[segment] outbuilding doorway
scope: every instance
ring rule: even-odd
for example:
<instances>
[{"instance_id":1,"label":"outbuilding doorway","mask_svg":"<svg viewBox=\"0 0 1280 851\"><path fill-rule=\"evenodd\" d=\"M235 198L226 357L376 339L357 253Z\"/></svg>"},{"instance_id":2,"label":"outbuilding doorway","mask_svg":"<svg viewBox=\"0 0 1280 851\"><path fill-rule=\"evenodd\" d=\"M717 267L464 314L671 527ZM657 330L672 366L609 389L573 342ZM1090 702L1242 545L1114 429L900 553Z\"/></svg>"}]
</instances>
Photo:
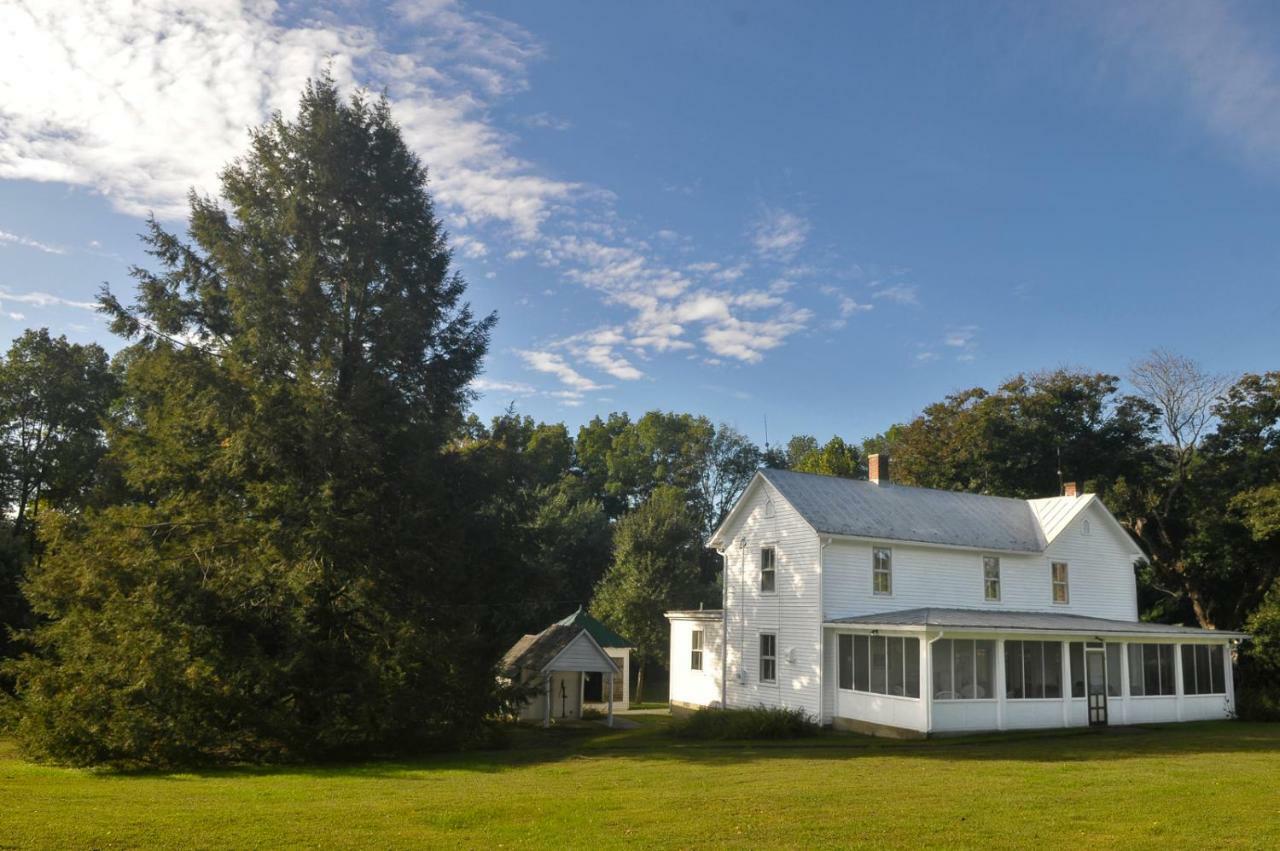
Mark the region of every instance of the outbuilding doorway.
<instances>
[{"instance_id":1,"label":"outbuilding doorway","mask_svg":"<svg viewBox=\"0 0 1280 851\"><path fill-rule=\"evenodd\" d=\"M599 703L604 702L605 697L604 692L604 674L600 672L586 672L584 682L583 701L587 703Z\"/></svg>"}]
</instances>

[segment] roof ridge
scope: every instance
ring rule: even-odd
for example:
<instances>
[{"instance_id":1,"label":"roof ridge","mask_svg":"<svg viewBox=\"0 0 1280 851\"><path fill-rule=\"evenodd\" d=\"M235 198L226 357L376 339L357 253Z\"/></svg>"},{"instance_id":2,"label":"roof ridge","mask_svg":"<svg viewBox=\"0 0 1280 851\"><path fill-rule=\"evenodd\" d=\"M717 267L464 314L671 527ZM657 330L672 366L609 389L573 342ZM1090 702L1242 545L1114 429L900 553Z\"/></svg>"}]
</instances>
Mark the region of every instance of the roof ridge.
<instances>
[{"instance_id":1,"label":"roof ridge","mask_svg":"<svg viewBox=\"0 0 1280 851\"><path fill-rule=\"evenodd\" d=\"M1043 497L1025 498L983 493L976 493L972 491L925 487L900 483L891 481L883 485L874 483L867 479L856 478L778 468L760 468L759 472L767 478L769 473L808 477L839 482L848 482L880 488L889 487L900 490L908 490L931 493L948 494L1024 503L1042 499L1053 499L1059 497Z\"/></svg>"}]
</instances>

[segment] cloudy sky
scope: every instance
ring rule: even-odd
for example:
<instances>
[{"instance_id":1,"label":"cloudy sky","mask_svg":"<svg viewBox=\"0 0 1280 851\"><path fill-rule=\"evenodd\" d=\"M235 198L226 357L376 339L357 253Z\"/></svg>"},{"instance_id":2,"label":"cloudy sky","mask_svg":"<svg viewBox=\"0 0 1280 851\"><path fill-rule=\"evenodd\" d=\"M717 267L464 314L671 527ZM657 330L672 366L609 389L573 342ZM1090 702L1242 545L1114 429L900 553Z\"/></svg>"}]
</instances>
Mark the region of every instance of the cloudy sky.
<instances>
[{"instance_id":1,"label":"cloudy sky","mask_svg":"<svg viewBox=\"0 0 1280 851\"><path fill-rule=\"evenodd\" d=\"M217 169L244 149L247 129L277 109L290 113L305 79L328 64L341 84L387 91L407 138L424 158L475 308L501 314L476 409L487 416L510 404L541 418L579 422L609 410L679 409L705 413L761 438L766 414L771 434L873 434L952 390L995 382L1016 372L1071 364L1122 373L1146 349L1168 346L1226 372L1280 368L1280 9L1269 3L858 4L636 3L271 2L267 0L8 0L0 5L0 337L33 325L118 348L91 307L101 282L127 292L129 264L145 261L135 237L148 210L180 227L188 188L215 191Z\"/></svg>"}]
</instances>

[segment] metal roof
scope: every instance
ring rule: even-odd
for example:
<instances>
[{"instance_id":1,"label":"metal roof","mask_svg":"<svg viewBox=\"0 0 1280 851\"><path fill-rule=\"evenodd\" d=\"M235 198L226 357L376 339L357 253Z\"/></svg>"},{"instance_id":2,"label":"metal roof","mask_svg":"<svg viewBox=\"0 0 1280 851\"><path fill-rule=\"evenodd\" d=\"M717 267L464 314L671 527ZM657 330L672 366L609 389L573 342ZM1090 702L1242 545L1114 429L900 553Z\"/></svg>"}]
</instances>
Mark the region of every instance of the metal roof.
<instances>
[{"instance_id":1,"label":"metal roof","mask_svg":"<svg viewBox=\"0 0 1280 851\"><path fill-rule=\"evenodd\" d=\"M1123 621L1054 612L1042 612L937 608L916 608L906 610L836 619L827 623L853 626L924 627L977 630L1026 630L1058 632L1146 634L1157 636L1184 635L1195 637L1240 638L1247 637L1245 633L1203 629L1165 624Z\"/></svg>"},{"instance_id":2,"label":"metal roof","mask_svg":"<svg viewBox=\"0 0 1280 851\"><path fill-rule=\"evenodd\" d=\"M1047 545L1036 516L1027 500L921 488L820 475L768 469L760 473L819 533L1006 551L1038 553Z\"/></svg>"},{"instance_id":3,"label":"metal roof","mask_svg":"<svg viewBox=\"0 0 1280 851\"><path fill-rule=\"evenodd\" d=\"M558 622L558 624L568 626L576 626L586 629L602 648L629 648L633 646L629 641L612 630L597 619L586 613L581 605L576 611Z\"/></svg>"}]
</instances>

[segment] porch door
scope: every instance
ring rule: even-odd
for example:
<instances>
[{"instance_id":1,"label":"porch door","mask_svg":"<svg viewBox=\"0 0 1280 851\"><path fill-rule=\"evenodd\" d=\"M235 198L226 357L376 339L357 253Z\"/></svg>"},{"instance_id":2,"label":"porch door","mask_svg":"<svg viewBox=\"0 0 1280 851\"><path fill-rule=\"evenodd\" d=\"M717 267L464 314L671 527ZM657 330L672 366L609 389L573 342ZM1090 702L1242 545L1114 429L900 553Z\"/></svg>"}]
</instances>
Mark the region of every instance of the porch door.
<instances>
[{"instance_id":1,"label":"porch door","mask_svg":"<svg viewBox=\"0 0 1280 851\"><path fill-rule=\"evenodd\" d=\"M1106 656L1104 651L1100 648L1085 650L1086 668L1086 685L1089 726L1106 726L1108 722L1107 715Z\"/></svg>"}]
</instances>

